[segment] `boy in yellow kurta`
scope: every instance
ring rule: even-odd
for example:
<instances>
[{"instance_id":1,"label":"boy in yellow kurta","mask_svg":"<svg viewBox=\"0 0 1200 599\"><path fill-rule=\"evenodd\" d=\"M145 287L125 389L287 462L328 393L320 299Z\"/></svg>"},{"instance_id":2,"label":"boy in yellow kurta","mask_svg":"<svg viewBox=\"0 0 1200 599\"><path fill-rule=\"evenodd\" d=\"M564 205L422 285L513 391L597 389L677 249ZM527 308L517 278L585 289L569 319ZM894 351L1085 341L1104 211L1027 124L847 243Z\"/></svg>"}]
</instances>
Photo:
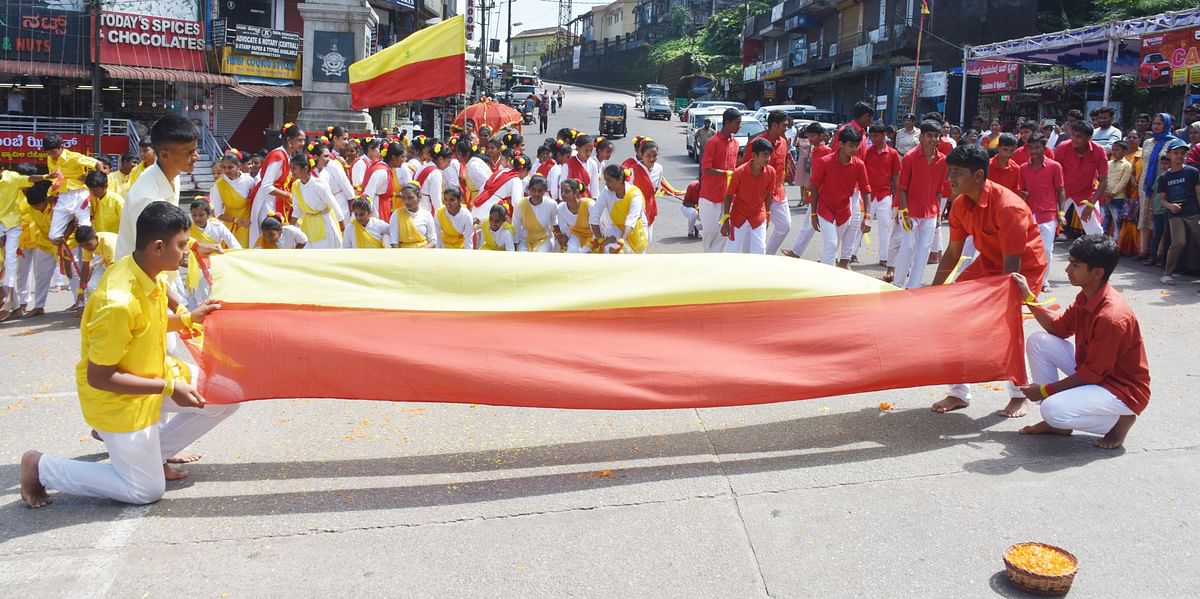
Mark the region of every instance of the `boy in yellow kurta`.
<instances>
[{"instance_id":1,"label":"boy in yellow kurta","mask_svg":"<svg viewBox=\"0 0 1200 599\"><path fill-rule=\"evenodd\" d=\"M22 254L18 261L16 310L12 316L38 316L43 314L55 268L57 246L51 242L48 233L52 216L53 206L48 196L51 182L43 181L24 189L25 201L22 206L22 230L19 244ZM31 301L34 305L31 311L25 311Z\"/></svg>"},{"instance_id":2,"label":"boy in yellow kurta","mask_svg":"<svg viewBox=\"0 0 1200 599\"><path fill-rule=\"evenodd\" d=\"M114 262L117 236L116 232L98 232L92 227L85 225L76 228L74 237L82 252L81 272L80 280L86 282L84 300L88 298L105 272Z\"/></svg>"},{"instance_id":3,"label":"boy in yellow kurta","mask_svg":"<svg viewBox=\"0 0 1200 599\"><path fill-rule=\"evenodd\" d=\"M20 493L25 504L34 509L50 504L49 488L72 494L113 499L132 504L151 504L163 496L168 475L174 480L187 474L167 467L164 460L198 439L235 410L237 406L210 406L196 389L197 369L166 355L166 335L201 322L221 304L211 300L189 313L168 314L167 277L159 275L178 269L189 242L190 220L180 208L167 202L151 202L138 218L135 252L115 262L97 288L84 313L81 328L81 358L75 373L83 418L94 428L106 445L111 463L84 462L28 451L22 456L20 468ZM163 412L178 412L164 420Z\"/></svg>"},{"instance_id":4,"label":"boy in yellow kurta","mask_svg":"<svg viewBox=\"0 0 1200 599\"><path fill-rule=\"evenodd\" d=\"M98 232L118 233L124 204L124 198L113 190L111 183L112 177L100 171L92 171L86 176L85 181L90 197L92 221L91 226Z\"/></svg>"},{"instance_id":5,"label":"boy in yellow kurta","mask_svg":"<svg viewBox=\"0 0 1200 599\"><path fill-rule=\"evenodd\" d=\"M73 220L76 225L91 225L91 213L88 207L89 193L84 181L88 172L99 170L107 173L108 167L99 160L67 149L63 140L56 135L49 135L43 141L43 148L47 153L47 166L51 177L58 179L57 187L52 187L50 196L57 196L49 234L52 241L58 242L63 239Z\"/></svg>"},{"instance_id":6,"label":"boy in yellow kurta","mask_svg":"<svg viewBox=\"0 0 1200 599\"><path fill-rule=\"evenodd\" d=\"M18 272L18 255L22 233L22 222L23 208L27 203L22 191L45 178L34 173L30 165L19 165L17 170L9 170L0 165L0 250L3 276L0 280L0 322L8 319L13 314L12 310L20 305L16 295Z\"/></svg>"},{"instance_id":7,"label":"boy in yellow kurta","mask_svg":"<svg viewBox=\"0 0 1200 599\"><path fill-rule=\"evenodd\" d=\"M121 157L118 170L109 174L109 189L123 198L133 183L132 171L138 164L138 156L132 152L127 152Z\"/></svg>"}]
</instances>

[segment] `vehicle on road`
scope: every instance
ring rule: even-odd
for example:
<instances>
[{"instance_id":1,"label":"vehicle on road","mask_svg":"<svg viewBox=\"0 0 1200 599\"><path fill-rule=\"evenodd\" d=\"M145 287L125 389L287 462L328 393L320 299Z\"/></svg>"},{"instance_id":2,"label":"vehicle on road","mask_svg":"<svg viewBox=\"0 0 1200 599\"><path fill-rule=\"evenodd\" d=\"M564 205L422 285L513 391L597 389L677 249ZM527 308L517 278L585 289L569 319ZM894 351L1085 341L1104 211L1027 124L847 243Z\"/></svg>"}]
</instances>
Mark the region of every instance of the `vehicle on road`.
<instances>
[{"instance_id":1,"label":"vehicle on road","mask_svg":"<svg viewBox=\"0 0 1200 599\"><path fill-rule=\"evenodd\" d=\"M716 106L725 107L733 107L743 111L747 109L744 103L740 102L732 101L704 100L695 100L682 110L680 114L680 120L687 123L689 119L689 111L700 108L707 108Z\"/></svg>"},{"instance_id":2,"label":"vehicle on road","mask_svg":"<svg viewBox=\"0 0 1200 599\"><path fill-rule=\"evenodd\" d=\"M1161 79L1171 79L1173 67L1170 62L1160 53L1151 53L1146 56L1139 68L1139 79L1144 82L1152 84Z\"/></svg>"},{"instance_id":3,"label":"vehicle on road","mask_svg":"<svg viewBox=\"0 0 1200 599\"><path fill-rule=\"evenodd\" d=\"M643 91L639 91L635 94L634 101L634 108L642 108L644 101L645 96Z\"/></svg>"},{"instance_id":4,"label":"vehicle on road","mask_svg":"<svg viewBox=\"0 0 1200 599\"><path fill-rule=\"evenodd\" d=\"M765 131L766 127L758 121L748 116L744 115L741 123L741 127L735 133L733 137L739 143L739 163L749 139Z\"/></svg>"},{"instance_id":5,"label":"vehicle on road","mask_svg":"<svg viewBox=\"0 0 1200 599\"><path fill-rule=\"evenodd\" d=\"M503 99L506 103L514 106L518 106L528 97L537 93L537 87L530 85L513 85Z\"/></svg>"},{"instance_id":6,"label":"vehicle on road","mask_svg":"<svg viewBox=\"0 0 1200 599\"><path fill-rule=\"evenodd\" d=\"M665 85L659 84L644 84L642 92L646 101L653 97L661 97L667 99L669 102L670 96L669 90Z\"/></svg>"},{"instance_id":7,"label":"vehicle on road","mask_svg":"<svg viewBox=\"0 0 1200 599\"><path fill-rule=\"evenodd\" d=\"M657 119L670 120L672 112L671 106L666 97L653 96L647 98L644 111L645 118L650 119Z\"/></svg>"},{"instance_id":8,"label":"vehicle on road","mask_svg":"<svg viewBox=\"0 0 1200 599\"><path fill-rule=\"evenodd\" d=\"M719 129L722 122L722 116L724 112L728 107L723 105L722 107L709 107L693 109L689 113L688 125L686 131L686 145L689 157L698 161L703 148L695 147L695 134L697 130L703 127L705 120L712 120L714 125L714 129Z\"/></svg>"},{"instance_id":9,"label":"vehicle on road","mask_svg":"<svg viewBox=\"0 0 1200 599\"><path fill-rule=\"evenodd\" d=\"M753 118L765 125L770 112L780 110L786 113L795 121L803 120L808 121L833 122L837 121L835 113L831 110L820 109L812 105L789 104L785 105L766 106L754 111Z\"/></svg>"},{"instance_id":10,"label":"vehicle on road","mask_svg":"<svg viewBox=\"0 0 1200 599\"><path fill-rule=\"evenodd\" d=\"M598 130L600 134L612 137L624 137L627 133L627 107L624 103L606 102L599 107L601 112Z\"/></svg>"}]
</instances>

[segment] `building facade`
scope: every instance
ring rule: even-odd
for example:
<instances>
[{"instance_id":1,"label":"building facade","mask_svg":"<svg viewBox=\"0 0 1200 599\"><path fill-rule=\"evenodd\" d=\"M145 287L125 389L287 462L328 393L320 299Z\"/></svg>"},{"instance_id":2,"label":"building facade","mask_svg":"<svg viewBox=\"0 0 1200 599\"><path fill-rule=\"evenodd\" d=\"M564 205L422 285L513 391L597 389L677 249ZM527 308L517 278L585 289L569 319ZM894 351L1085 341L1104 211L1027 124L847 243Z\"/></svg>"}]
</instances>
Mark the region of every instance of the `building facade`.
<instances>
[{"instance_id":1,"label":"building facade","mask_svg":"<svg viewBox=\"0 0 1200 599\"><path fill-rule=\"evenodd\" d=\"M882 120L895 123L904 113L937 110L958 116L957 88L948 84L948 73L962 67L962 44L978 45L1031 35L1035 29L1036 0L926 0L931 13L925 16L925 35L919 67L916 63L917 36L921 18L922 0L788 0L747 22L743 34L743 78L731 86L731 92L751 104L802 103L829 109L844 117L858 100L872 102ZM921 81L914 86L918 68Z\"/></svg>"},{"instance_id":2,"label":"building facade","mask_svg":"<svg viewBox=\"0 0 1200 599\"><path fill-rule=\"evenodd\" d=\"M546 48L550 46L562 29L558 27L550 27L523 31L513 36L511 40L511 62L515 65L522 65L531 72L537 72L541 65L541 57Z\"/></svg>"}]
</instances>

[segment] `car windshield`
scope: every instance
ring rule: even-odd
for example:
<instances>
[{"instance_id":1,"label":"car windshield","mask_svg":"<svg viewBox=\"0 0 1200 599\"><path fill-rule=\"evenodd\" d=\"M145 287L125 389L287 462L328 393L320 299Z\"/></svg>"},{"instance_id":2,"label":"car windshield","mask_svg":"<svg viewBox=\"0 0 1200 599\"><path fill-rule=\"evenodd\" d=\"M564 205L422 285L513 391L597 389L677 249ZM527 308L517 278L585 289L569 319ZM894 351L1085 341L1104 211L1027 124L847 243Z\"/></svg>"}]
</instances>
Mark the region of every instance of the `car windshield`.
<instances>
[{"instance_id":1,"label":"car windshield","mask_svg":"<svg viewBox=\"0 0 1200 599\"><path fill-rule=\"evenodd\" d=\"M705 120L711 120L715 123L719 123L723 117L718 114L699 114L692 116L691 121L693 127L698 128L702 127Z\"/></svg>"},{"instance_id":2,"label":"car windshield","mask_svg":"<svg viewBox=\"0 0 1200 599\"><path fill-rule=\"evenodd\" d=\"M648 96L662 96L664 97L669 95L668 89L664 86L647 86L644 93Z\"/></svg>"},{"instance_id":3,"label":"car windshield","mask_svg":"<svg viewBox=\"0 0 1200 599\"><path fill-rule=\"evenodd\" d=\"M517 85L512 88L512 92L515 96L516 94L525 95L535 93L536 89L534 86L528 85Z\"/></svg>"},{"instance_id":4,"label":"car windshield","mask_svg":"<svg viewBox=\"0 0 1200 599\"><path fill-rule=\"evenodd\" d=\"M837 120L833 112L826 110L804 110L800 111L789 111L789 116L795 120L805 120L827 122L832 122Z\"/></svg>"},{"instance_id":5,"label":"car windshield","mask_svg":"<svg viewBox=\"0 0 1200 599\"><path fill-rule=\"evenodd\" d=\"M649 99L649 104L656 107L661 106L669 106L668 101L664 98L658 97L654 97Z\"/></svg>"},{"instance_id":6,"label":"car windshield","mask_svg":"<svg viewBox=\"0 0 1200 599\"><path fill-rule=\"evenodd\" d=\"M1155 53L1153 54L1147 55L1145 62L1148 63L1165 61L1164 55Z\"/></svg>"},{"instance_id":7,"label":"car windshield","mask_svg":"<svg viewBox=\"0 0 1200 599\"><path fill-rule=\"evenodd\" d=\"M606 116L619 116L625 114L625 107L621 105L611 104L605 104L602 108L602 114Z\"/></svg>"},{"instance_id":8,"label":"car windshield","mask_svg":"<svg viewBox=\"0 0 1200 599\"><path fill-rule=\"evenodd\" d=\"M756 135L765 131L765 127L757 120L747 118L743 118L740 126L738 130L735 134L735 137L748 137Z\"/></svg>"},{"instance_id":9,"label":"car windshield","mask_svg":"<svg viewBox=\"0 0 1200 599\"><path fill-rule=\"evenodd\" d=\"M703 107L726 106L738 108L740 110L745 110L746 106L740 102L714 101L702 101L697 104L697 107Z\"/></svg>"}]
</instances>

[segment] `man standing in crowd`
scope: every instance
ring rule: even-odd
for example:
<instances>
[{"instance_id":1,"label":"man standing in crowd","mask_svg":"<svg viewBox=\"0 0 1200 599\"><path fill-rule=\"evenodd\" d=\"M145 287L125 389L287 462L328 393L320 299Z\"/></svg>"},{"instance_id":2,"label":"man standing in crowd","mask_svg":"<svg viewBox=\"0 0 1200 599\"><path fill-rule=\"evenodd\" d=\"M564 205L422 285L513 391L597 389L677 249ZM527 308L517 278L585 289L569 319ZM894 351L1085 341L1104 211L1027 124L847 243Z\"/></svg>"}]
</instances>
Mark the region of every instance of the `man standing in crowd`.
<instances>
[{"instance_id":1,"label":"man standing in crowd","mask_svg":"<svg viewBox=\"0 0 1200 599\"><path fill-rule=\"evenodd\" d=\"M1055 158L1062 166L1066 195L1073 203L1085 234L1099 234L1103 232L1100 218L1101 200L1104 194L1108 170L1108 161L1106 151L1092 140L1093 127L1078 119L1070 125L1069 131L1070 139L1060 144L1055 150Z\"/></svg>"},{"instance_id":2,"label":"man standing in crowd","mask_svg":"<svg viewBox=\"0 0 1200 599\"><path fill-rule=\"evenodd\" d=\"M733 136L741 126L741 112L735 108L728 108L722 115L722 128L709 139L702 151L699 208L702 230L704 252L721 252L724 248L724 238L721 234L719 220L722 214L727 184L737 164L739 143Z\"/></svg>"},{"instance_id":3,"label":"man standing in crowd","mask_svg":"<svg viewBox=\"0 0 1200 599\"><path fill-rule=\"evenodd\" d=\"M1109 149L1113 143L1122 139L1122 131L1113 125L1115 113L1114 108L1107 106L1102 106L1092 111L1091 115L1092 123L1095 129L1093 133L1092 140L1104 149Z\"/></svg>"}]
</instances>

